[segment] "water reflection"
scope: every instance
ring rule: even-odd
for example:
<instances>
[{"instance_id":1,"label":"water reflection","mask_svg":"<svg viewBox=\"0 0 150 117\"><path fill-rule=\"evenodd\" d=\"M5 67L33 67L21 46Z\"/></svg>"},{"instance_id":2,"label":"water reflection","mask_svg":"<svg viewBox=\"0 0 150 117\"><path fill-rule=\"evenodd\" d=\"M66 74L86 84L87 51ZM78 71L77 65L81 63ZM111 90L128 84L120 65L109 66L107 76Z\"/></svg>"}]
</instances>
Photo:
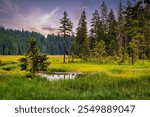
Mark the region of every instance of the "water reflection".
<instances>
[{"instance_id":1,"label":"water reflection","mask_svg":"<svg viewBox=\"0 0 150 117\"><path fill-rule=\"evenodd\" d=\"M40 73L39 75L48 79L49 80L53 80L64 79L62 80L69 79L73 79L80 73L76 73L62 74L46 74Z\"/></svg>"}]
</instances>

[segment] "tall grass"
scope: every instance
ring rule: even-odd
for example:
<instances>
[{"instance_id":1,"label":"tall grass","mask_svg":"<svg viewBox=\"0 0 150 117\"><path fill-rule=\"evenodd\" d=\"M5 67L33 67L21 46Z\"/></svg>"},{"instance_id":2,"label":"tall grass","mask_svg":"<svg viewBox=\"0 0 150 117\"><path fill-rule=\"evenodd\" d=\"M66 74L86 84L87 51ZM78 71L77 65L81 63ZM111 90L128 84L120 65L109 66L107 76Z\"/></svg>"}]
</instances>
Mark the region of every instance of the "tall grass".
<instances>
[{"instance_id":1,"label":"tall grass","mask_svg":"<svg viewBox=\"0 0 150 117\"><path fill-rule=\"evenodd\" d=\"M23 100L26 99L36 99L40 100L47 99L69 99L67 100L74 99L76 100L81 99L81 100L88 99L95 100L95 99L99 100L103 99L107 100L107 99L111 100L122 99L150 99L150 76L144 76L136 78L121 78L109 77L108 75L104 74L91 74L89 75L75 78L77 79L71 80L64 80L52 81L48 81L45 79L41 78L37 78L32 80L24 77L22 76L0 76L0 99L19 99Z\"/></svg>"},{"instance_id":2,"label":"tall grass","mask_svg":"<svg viewBox=\"0 0 150 117\"><path fill-rule=\"evenodd\" d=\"M21 58L25 56L17 56L13 55L15 56L11 55L0 55L0 60L4 62L8 62L13 61L11 62L16 61L17 61Z\"/></svg>"},{"instance_id":3,"label":"tall grass","mask_svg":"<svg viewBox=\"0 0 150 117\"><path fill-rule=\"evenodd\" d=\"M0 56L0 62L1 60L0 69L0 99L150 99L150 61L145 60L144 65L142 61L138 61L134 66L130 66L126 64L125 65L109 64L101 64L93 62L89 62L77 61L73 63L69 63L65 64L63 62L63 56L49 56L49 60L51 63L48 69L47 73L56 72L77 72L90 73L89 75L83 76L79 76L73 80L68 80L48 81L42 78L29 79L25 77L27 73L26 71L21 71L19 65L20 64L18 60L24 56Z\"/></svg>"}]
</instances>

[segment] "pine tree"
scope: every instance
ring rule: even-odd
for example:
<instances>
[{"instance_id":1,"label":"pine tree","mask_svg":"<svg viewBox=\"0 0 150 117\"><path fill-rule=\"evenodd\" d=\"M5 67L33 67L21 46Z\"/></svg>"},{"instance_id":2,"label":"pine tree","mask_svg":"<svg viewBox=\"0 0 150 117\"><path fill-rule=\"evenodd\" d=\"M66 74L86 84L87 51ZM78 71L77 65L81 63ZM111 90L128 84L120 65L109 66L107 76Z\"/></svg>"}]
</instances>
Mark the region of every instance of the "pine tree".
<instances>
[{"instance_id":1,"label":"pine tree","mask_svg":"<svg viewBox=\"0 0 150 117\"><path fill-rule=\"evenodd\" d=\"M65 58L67 50L66 44L66 40L67 36L69 36L71 31L72 31L73 24L72 23L68 17L67 13L65 10L64 15L62 19L60 19L60 25L61 23L60 30L63 34L64 36L64 63L66 63Z\"/></svg>"},{"instance_id":2,"label":"pine tree","mask_svg":"<svg viewBox=\"0 0 150 117\"><path fill-rule=\"evenodd\" d=\"M105 50L105 44L103 40L98 41L100 42L96 42L96 44L93 50L95 56L97 60L101 63L103 62L103 58L106 53Z\"/></svg>"},{"instance_id":3,"label":"pine tree","mask_svg":"<svg viewBox=\"0 0 150 117\"><path fill-rule=\"evenodd\" d=\"M35 39L33 37L30 41L30 45L28 51L26 53L26 57L21 59L20 61L21 63L20 68L21 66L21 70L26 70L28 71L29 69L30 73L29 75L28 73L28 77L34 78L36 72L42 71L46 71L49 64L49 62L47 62L48 57L46 57L48 56L44 54L40 54L38 51L37 47L37 43Z\"/></svg>"},{"instance_id":4,"label":"pine tree","mask_svg":"<svg viewBox=\"0 0 150 117\"><path fill-rule=\"evenodd\" d=\"M144 10L145 14L145 20L144 33L145 37L146 49L145 47L146 51L146 54L149 59L150 59L150 1L148 0L144 0L144 4L145 6Z\"/></svg>"},{"instance_id":5,"label":"pine tree","mask_svg":"<svg viewBox=\"0 0 150 117\"><path fill-rule=\"evenodd\" d=\"M91 23L90 37L90 49L93 49L95 46L97 41L100 40L100 34L101 28L100 30L101 23L99 14L97 10L96 9L92 16Z\"/></svg>"},{"instance_id":6,"label":"pine tree","mask_svg":"<svg viewBox=\"0 0 150 117\"><path fill-rule=\"evenodd\" d=\"M107 37L106 37L108 30L108 26L107 21L108 15L107 11L108 13L107 8L107 7L104 1L103 0L101 7L101 11L100 15L101 13L101 18L103 30L103 35L102 39L105 41Z\"/></svg>"},{"instance_id":7,"label":"pine tree","mask_svg":"<svg viewBox=\"0 0 150 117\"><path fill-rule=\"evenodd\" d=\"M129 59L129 63L133 65L138 58L139 56L139 52L140 44L144 41L143 28L144 22L143 11L142 2L140 1L138 2L134 5L132 6L129 2L128 5L126 9L126 32L128 47Z\"/></svg>"},{"instance_id":8,"label":"pine tree","mask_svg":"<svg viewBox=\"0 0 150 117\"><path fill-rule=\"evenodd\" d=\"M83 9L82 15L81 13L81 18L80 18L77 30L76 43L77 51L76 49L77 56L85 60L87 59L89 51L89 42L87 34L87 26L86 17L86 13Z\"/></svg>"},{"instance_id":9,"label":"pine tree","mask_svg":"<svg viewBox=\"0 0 150 117\"><path fill-rule=\"evenodd\" d=\"M31 61L31 66L30 70L32 77L37 70L38 72L38 58L37 60L38 51L36 46L36 42L37 43L35 39L31 39L30 44L30 46L27 52L27 54Z\"/></svg>"},{"instance_id":10,"label":"pine tree","mask_svg":"<svg viewBox=\"0 0 150 117\"><path fill-rule=\"evenodd\" d=\"M107 48L107 54L113 56L115 55L118 49L117 40L116 39L117 33L116 28L117 24L113 10L111 9L109 14L108 17L107 22L108 20L108 30L107 39L105 43L106 43L107 47L106 50Z\"/></svg>"},{"instance_id":11,"label":"pine tree","mask_svg":"<svg viewBox=\"0 0 150 117\"><path fill-rule=\"evenodd\" d=\"M124 27L125 23L125 22L123 14L123 8L121 0L120 0L119 4L118 13L118 20L117 33L118 31L117 36L117 40L118 44L117 42L118 46L118 55L120 58L119 64L120 63L121 64L125 62L126 56L126 44L125 31L124 32L125 28L125 25Z\"/></svg>"}]
</instances>

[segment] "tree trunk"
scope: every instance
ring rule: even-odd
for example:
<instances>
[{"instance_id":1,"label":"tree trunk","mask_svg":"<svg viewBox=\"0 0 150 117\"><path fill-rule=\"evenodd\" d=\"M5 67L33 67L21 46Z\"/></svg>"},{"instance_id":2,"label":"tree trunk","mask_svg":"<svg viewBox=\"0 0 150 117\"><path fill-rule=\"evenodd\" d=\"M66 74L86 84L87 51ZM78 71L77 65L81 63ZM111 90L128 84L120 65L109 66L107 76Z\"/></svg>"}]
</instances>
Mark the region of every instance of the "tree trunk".
<instances>
[{"instance_id":1,"label":"tree trunk","mask_svg":"<svg viewBox=\"0 0 150 117\"><path fill-rule=\"evenodd\" d=\"M129 65L131 65L131 51L129 49Z\"/></svg>"},{"instance_id":2,"label":"tree trunk","mask_svg":"<svg viewBox=\"0 0 150 117\"><path fill-rule=\"evenodd\" d=\"M66 63L65 59L66 57L66 35L64 31L64 63Z\"/></svg>"},{"instance_id":3,"label":"tree trunk","mask_svg":"<svg viewBox=\"0 0 150 117\"><path fill-rule=\"evenodd\" d=\"M132 65L134 65L134 53L132 51Z\"/></svg>"}]
</instances>

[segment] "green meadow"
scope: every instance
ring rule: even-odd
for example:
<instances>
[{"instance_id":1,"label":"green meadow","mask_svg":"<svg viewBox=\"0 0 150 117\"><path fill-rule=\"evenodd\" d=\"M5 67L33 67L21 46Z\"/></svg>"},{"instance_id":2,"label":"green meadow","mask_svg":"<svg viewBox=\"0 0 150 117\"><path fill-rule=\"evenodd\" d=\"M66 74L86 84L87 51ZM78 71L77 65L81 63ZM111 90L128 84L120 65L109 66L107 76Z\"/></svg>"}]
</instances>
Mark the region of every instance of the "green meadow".
<instances>
[{"instance_id":1,"label":"green meadow","mask_svg":"<svg viewBox=\"0 0 150 117\"><path fill-rule=\"evenodd\" d=\"M60 99L65 99L70 100L74 99L76 100L80 99L87 100L85 99L94 100L114 100L119 99L119 100L123 99L140 100L150 99L150 60L141 61L137 61L135 65L128 65L128 61L123 65L119 65L115 63L100 64L95 62L85 62L78 60L72 63L68 63L64 64L62 56L49 56L49 60L51 63L48 68L47 74L54 72L81 72L85 75L79 75L74 79L58 80L50 81L45 78L42 78L38 76L36 78L32 79L26 77L27 71L21 71L19 65L19 59L24 56L0 56L0 100L10 100L14 99L14 100L18 99L23 100L33 99L37 100Z\"/></svg>"}]
</instances>

